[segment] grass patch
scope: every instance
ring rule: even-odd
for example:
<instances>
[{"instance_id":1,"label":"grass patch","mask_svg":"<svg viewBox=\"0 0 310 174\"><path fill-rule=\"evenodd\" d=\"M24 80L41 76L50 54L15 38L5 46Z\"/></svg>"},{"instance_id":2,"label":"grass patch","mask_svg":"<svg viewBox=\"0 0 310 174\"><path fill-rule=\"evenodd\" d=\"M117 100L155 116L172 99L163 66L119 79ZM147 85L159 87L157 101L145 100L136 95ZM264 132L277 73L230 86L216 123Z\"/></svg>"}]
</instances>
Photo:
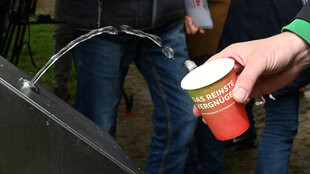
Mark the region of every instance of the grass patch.
<instances>
[{"instance_id":1,"label":"grass patch","mask_svg":"<svg viewBox=\"0 0 310 174\"><path fill-rule=\"evenodd\" d=\"M32 65L30 54L27 48L27 42L29 42L31 49L32 56L35 63L39 68L43 67L53 55L54 45L53 33L54 31L54 24L30 24L30 30L27 28L24 39L24 43L18 62L17 67L19 68L32 78L35 76L39 69ZM43 75L38 82L44 86L48 89L52 91L52 85L53 67L50 67ZM72 79L69 87L70 93L74 96L76 84L75 77L76 73L73 69L72 75ZM10 50L8 56L10 59L13 50ZM30 31L30 38L27 37Z\"/></svg>"},{"instance_id":2,"label":"grass patch","mask_svg":"<svg viewBox=\"0 0 310 174\"><path fill-rule=\"evenodd\" d=\"M38 24L34 25L30 25L30 31L27 28L25 35L23 47L18 61L17 67L24 71L25 73L31 77L34 77L35 75L39 70L39 69L33 66L31 60L30 54L27 48L27 42L29 42L31 50L35 64L39 67L43 67L44 65L49 59L53 54L53 47L54 41L52 36L54 28L54 25L50 24ZM47 72L39 79L39 83L40 83L49 89L53 88L52 87L52 68L51 68L47 70ZM9 57L11 56L12 52L12 50L11 50L8 56ZM28 38L28 37L29 31L30 33L30 38Z\"/></svg>"}]
</instances>

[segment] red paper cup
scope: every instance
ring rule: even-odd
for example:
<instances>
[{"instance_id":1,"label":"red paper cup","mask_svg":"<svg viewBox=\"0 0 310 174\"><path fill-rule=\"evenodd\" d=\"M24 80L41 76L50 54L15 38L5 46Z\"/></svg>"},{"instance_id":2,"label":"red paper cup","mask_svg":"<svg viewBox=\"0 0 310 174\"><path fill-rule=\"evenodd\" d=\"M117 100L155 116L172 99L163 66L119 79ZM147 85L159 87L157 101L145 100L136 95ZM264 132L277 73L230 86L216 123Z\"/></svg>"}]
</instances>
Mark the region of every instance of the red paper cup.
<instances>
[{"instance_id":1,"label":"red paper cup","mask_svg":"<svg viewBox=\"0 0 310 174\"><path fill-rule=\"evenodd\" d=\"M186 90L201 114L214 135L219 140L228 140L237 137L246 131L250 126L244 104L237 103L233 100L232 93L236 80L236 75L234 69L234 60L226 58L224 59L220 59L209 62L198 67L186 75L181 82L181 87Z\"/></svg>"}]
</instances>

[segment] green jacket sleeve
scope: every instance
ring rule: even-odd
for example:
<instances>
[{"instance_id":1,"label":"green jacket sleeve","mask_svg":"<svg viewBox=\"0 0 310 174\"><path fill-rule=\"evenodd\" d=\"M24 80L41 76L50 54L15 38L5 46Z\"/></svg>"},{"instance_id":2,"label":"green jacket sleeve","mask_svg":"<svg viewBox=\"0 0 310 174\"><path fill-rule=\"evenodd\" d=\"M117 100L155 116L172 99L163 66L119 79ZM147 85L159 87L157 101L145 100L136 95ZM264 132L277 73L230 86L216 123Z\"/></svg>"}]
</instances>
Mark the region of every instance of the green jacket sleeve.
<instances>
[{"instance_id":1,"label":"green jacket sleeve","mask_svg":"<svg viewBox=\"0 0 310 174\"><path fill-rule=\"evenodd\" d=\"M297 15L293 21L288 25L283 28L282 31L289 31L293 32L303 38L306 42L310 44L310 1L308 1Z\"/></svg>"}]
</instances>

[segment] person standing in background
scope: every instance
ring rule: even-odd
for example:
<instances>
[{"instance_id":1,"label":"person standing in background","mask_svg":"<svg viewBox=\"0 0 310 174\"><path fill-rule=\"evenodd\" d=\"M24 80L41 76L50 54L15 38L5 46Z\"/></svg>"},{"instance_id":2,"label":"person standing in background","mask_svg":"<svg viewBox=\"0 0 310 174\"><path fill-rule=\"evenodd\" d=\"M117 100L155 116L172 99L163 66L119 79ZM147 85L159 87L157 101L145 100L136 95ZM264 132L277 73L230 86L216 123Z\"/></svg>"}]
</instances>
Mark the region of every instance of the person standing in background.
<instances>
[{"instance_id":1,"label":"person standing in background","mask_svg":"<svg viewBox=\"0 0 310 174\"><path fill-rule=\"evenodd\" d=\"M205 29L198 26L193 27L194 21L187 16L183 19L186 27L186 38L188 50L189 57L198 65L200 65L206 61L209 57L217 53L218 43L221 36L228 11L230 4L230 0L208 0L208 4L213 23L213 29Z\"/></svg>"},{"instance_id":2,"label":"person standing in background","mask_svg":"<svg viewBox=\"0 0 310 174\"><path fill-rule=\"evenodd\" d=\"M298 106L299 99L298 84L292 84L287 87L275 92L270 97L267 95L263 98L267 100L264 105L266 112L266 120L264 129L260 141L257 158L256 169L256 174L272 173L283 174L288 172L288 168L290 153L293 143L294 137L296 136L298 128ZM232 44L237 42L246 41L268 37L279 33L282 27L288 24L302 7L302 2L299 0L284 0L280 1L274 0L262 0L258 1L252 0L232 0L221 38L219 44L219 51ZM247 110L252 129L249 129L248 134L255 134L253 114L251 109L255 101L253 100L247 104Z\"/></svg>"},{"instance_id":3,"label":"person standing in background","mask_svg":"<svg viewBox=\"0 0 310 174\"><path fill-rule=\"evenodd\" d=\"M190 16L185 16L184 21L188 51L190 59L194 61L198 66L204 63L206 60L217 52L218 41L219 41L227 14L230 3L230 0L208 0L208 7L209 7L213 23L213 29L205 29L197 26L193 20ZM197 153L192 156L197 155L197 161L199 173L211 174L220 174L223 172L225 163L225 142L216 139L212 133L208 126L203 123L200 118L197 124L195 135L195 141L197 150ZM194 159L196 157L191 157Z\"/></svg>"},{"instance_id":4,"label":"person standing in background","mask_svg":"<svg viewBox=\"0 0 310 174\"><path fill-rule=\"evenodd\" d=\"M143 0L117 0L113 1L95 0L67 0L64 7L65 19L72 27L73 37L77 38L91 30L108 26L113 26L118 29L126 25L160 37L164 46L170 46L174 51L174 58L168 58L162 52L162 48L148 39L130 35L120 32L116 35L103 34L92 38L77 45L72 51L74 61L77 72L78 81L75 104L75 108L106 131L116 139L116 115L121 96L121 90L129 65L133 60L148 84L154 106L152 121L154 125L150 147L145 169L145 173L180 174L185 171L187 161L197 121L192 112L193 103L186 93L180 86L181 79L189 72L183 63L188 59L183 23L182 19L185 13L183 1L175 0Z\"/></svg>"},{"instance_id":5,"label":"person standing in background","mask_svg":"<svg viewBox=\"0 0 310 174\"><path fill-rule=\"evenodd\" d=\"M71 77L72 67L72 60L73 62L71 51L69 51L54 63L52 81L54 93L56 95L62 99L67 102L70 98L70 94L68 90ZM54 3L54 17L57 23L54 25L55 27L53 36L54 40L54 54L55 54L61 49L67 45L71 40L71 28L68 24L64 23L64 11L63 6L64 2L61 0L55 0Z\"/></svg>"},{"instance_id":6,"label":"person standing in background","mask_svg":"<svg viewBox=\"0 0 310 174\"><path fill-rule=\"evenodd\" d=\"M293 81L304 70L309 72L310 62L310 39L309 35L310 27L310 1L303 1L301 2L306 2L302 9L298 12L293 21L289 24L282 28L282 33L266 38L232 44L210 58L208 61L229 57L235 60L236 64L235 69L238 76L234 90L233 95L234 100L239 103L247 103L250 99L271 93L284 87ZM194 105L193 112L196 116L199 116L199 111ZM306 78L309 79L310 75Z\"/></svg>"}]
</instances>

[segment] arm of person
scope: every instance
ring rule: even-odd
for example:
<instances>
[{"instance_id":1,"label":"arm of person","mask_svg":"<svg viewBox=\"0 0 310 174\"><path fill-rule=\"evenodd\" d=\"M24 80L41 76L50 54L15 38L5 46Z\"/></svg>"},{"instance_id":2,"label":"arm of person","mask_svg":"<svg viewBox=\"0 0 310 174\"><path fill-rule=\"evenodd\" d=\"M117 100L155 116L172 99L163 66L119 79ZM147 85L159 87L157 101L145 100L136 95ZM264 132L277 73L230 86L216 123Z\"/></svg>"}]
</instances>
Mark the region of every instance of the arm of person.
<instances>
[{"instance_id":1,"label":"arm of person","mask_svg":"<svg viewBox=\"0 0 310 174\"><path fill-rule=\"evenodd\" d=\"M242 72L242 75L238 79L234 93L234 97L237 102L242 102L246 101L248 97L255 97L274 91L283 87L295 79L302 69L309 67L310 53L309 54L310 34L310 2L308 2L296 16L294 20L289 25L285 26L282 30L283 33L277 36L265 39L263 44L265 44L266 48L262 47L258 47L262 51L269 48L273 49L260 59L266 59L261 67L262 67L260 74L255 74L255 76L251 76L251 71L247 72L249 68L245 68L246 71ZM254 77L251 82L247 81L250 79L246 76ZM242 86L249 86L249 88L245 87L245 91ZM276 45L275 49L272 45ZM254 64L256 60L252 60ZM269 84L268 80L272 80ZM252 84L254 89L252 92ZM278 42L284 42L282 44ZM250 63L250 60L246 61Z\"/></svg>"},{"instance_id":2,"label":"arm of person","mask_svg":"<svg viewBox=\"0 0 310 174\"><path fill-rule=\"evenodd\" d=\"M298 14L293 22L284 28L282 33L265 39L256 40L252 41L233 44L226 48L224 50L210 58L208 61L212 61L212 60L226 57L234 59L236 63L235 69L238 75L237 81L234 89L233 96L235 101L241 103L245 103L250 99L248 98L257 97L266 94L281 88L293 81L301 71L309 67L310 67L310 6L309 8L310 2L308 2ZM201 115L195 106L193 111L195 115Z\"/></svg>"},{"instance_id":3,"label":"arm of person","mask_svg":"<svg viewBox=\"0 0 310 174\"><path fill-rule=\"evenodd\" d=\"M308 2L297 15L294 21L283 29L283 33L269 38L258 40L234 44L228 47L218 54L212 57L210 61L219 58L227 57L232 58L236 61L237 66L236 67L239 74L234 91L234 99L238 102L245 102L250 97L256 97L279 89L291 82L296 78L300 71L310 66L310 49L309 45L310 41L310 3Z\"/></svg>"},{"instance_id":4,"label":"arm of person","mask_svg":"<svg viewBox=\"0 0 310 174\"><path fill-rule=\"evenodd\" d=\"M293 81L302 70L310 66L310 51L309 44L299 36L292 32L287 31L269 38L258 40L234 44L226 48L218 54L212 57L210 61L214 60L214 59L226 57L234 59L236 63L235 69L238 76L233 95L235 100L240 103L243 103L247 101L249 97L256 97L270 93L283 87Z\"/></svg>"}]
</instances>

